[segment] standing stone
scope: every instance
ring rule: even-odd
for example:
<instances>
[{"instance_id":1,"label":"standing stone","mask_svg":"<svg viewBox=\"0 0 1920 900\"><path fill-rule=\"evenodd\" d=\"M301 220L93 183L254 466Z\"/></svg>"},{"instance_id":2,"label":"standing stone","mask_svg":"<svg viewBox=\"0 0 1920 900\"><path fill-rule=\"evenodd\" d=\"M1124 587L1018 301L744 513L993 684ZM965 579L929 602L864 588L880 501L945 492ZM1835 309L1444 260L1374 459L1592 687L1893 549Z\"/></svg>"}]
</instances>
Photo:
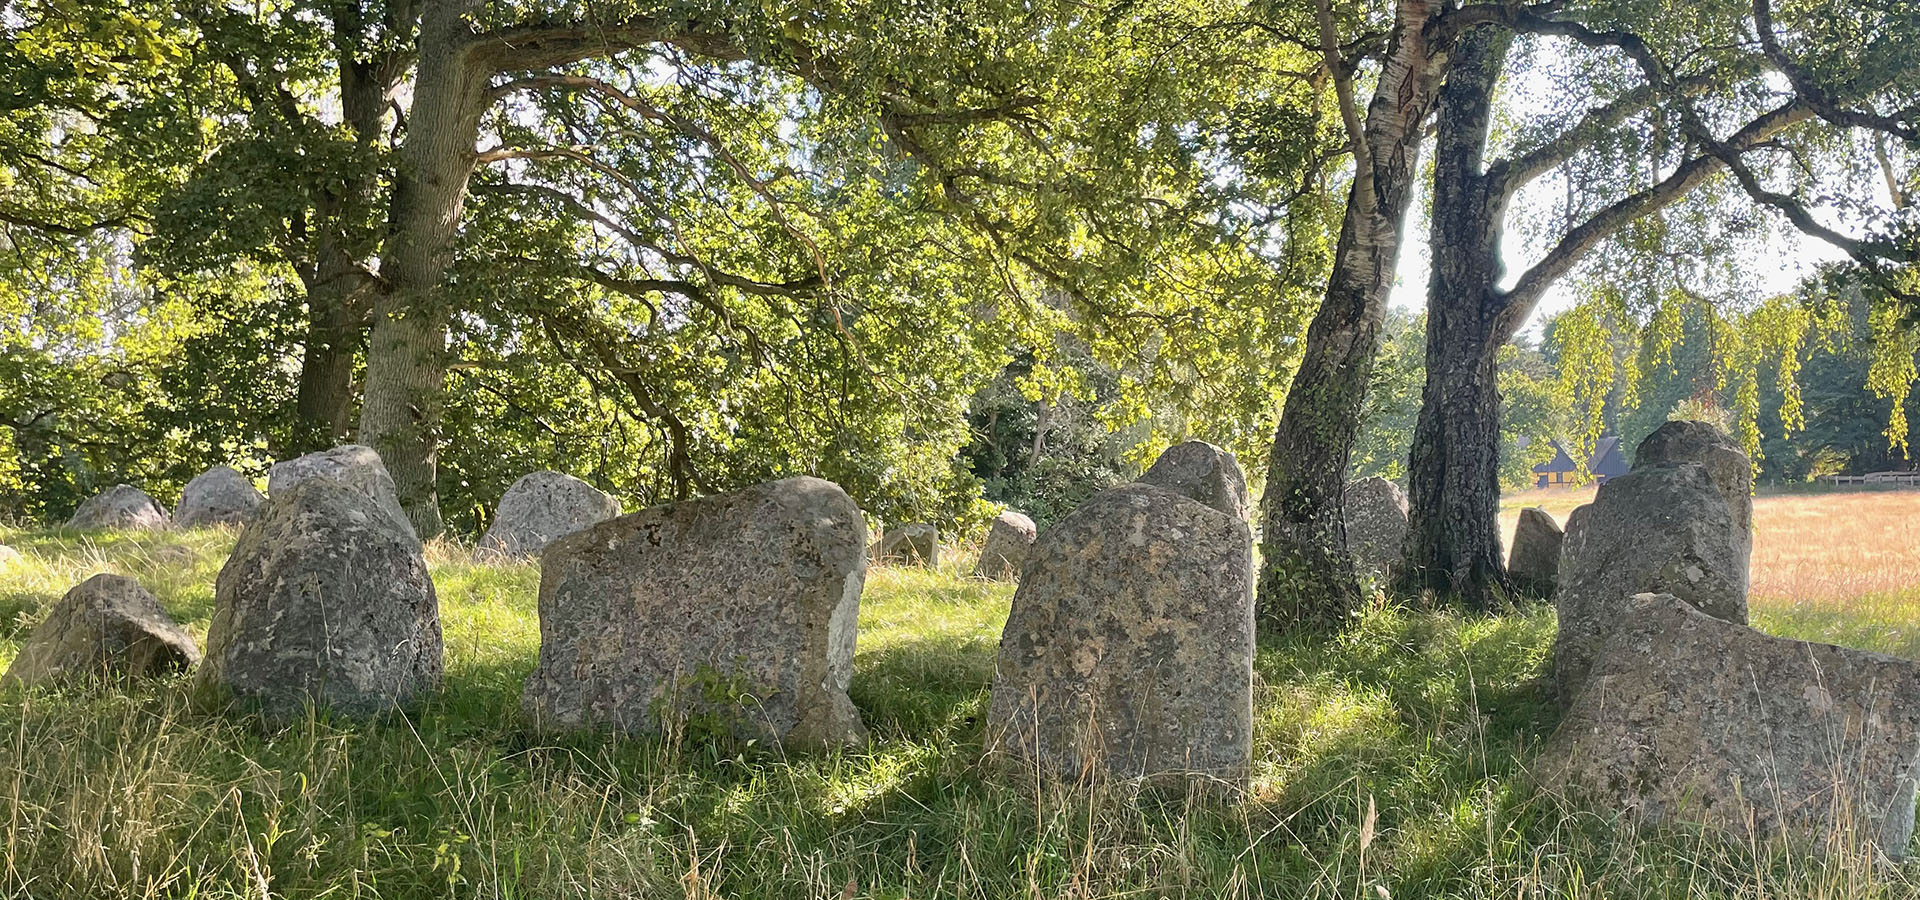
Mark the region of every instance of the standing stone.
<instances>
[{"instance_id":1,"label":"standing stone","mask_svg":"<svg viewBox=\"0 0 1920 900\"><path fill-rule=\"evenodd\" d=\"M1066 781L1087 777L1244 787L1251 760L1253 616L1250 532L1245 522L1160 486L1135 483L1100 492L1038 538L1027 561L999 647L988 718L990 746L999 753Z\"/></svg>"},{"instance_id":2,"label":"standing stone","mask_svg":"<svg viewBox=\"0 0 1920 900\"><path fill-rule=\"evenodd\" d=\"M168 512L146 492L127 484L120 484L98 494L82 503L64 526L71 529L98 530L109 529L132 530L159 530L169 527Z\"/></svg>"},{"instance_id":3,"label":"standing stone","mask_svg":"<svg viewBox=\"0 0 1920 900\"><path fill-rule=\"evenodd\" d=\"M1380 477L1369 477L1352 481L1345 486L1342 501L1349 553L1353 556L1357 573L1379 579L1386 579L1401 557L1408 520L1408 498L1397 484Z\"/></svg>"},{"instance_id":4,"label":"standing stone","mask_svg":"<svg viewBox=\"0 0 1920 900\"><path fill-rule=\"evenodd\" d=\"M930 567L937 567L941 548L938 529L931 524L912 523L893 527L885 532L875 549L875 556L878 562L896 565L916 565Z\"/></svg>"},{"instance_id":5,"label":"standing stone","mask_svg":"<svg viewBox=\"0 0 1920 900\"><path fill-rule=\"evenodd\" d=\"M183 529L219 525L245 525L253 516L265 499L244 476L230 467L222 465L213 467L191 480L183 489L174 520L176 526Z\"/></svg>"},{"instance_id":6,"label":"standing stone","mask_svg":"<svg viewBox=\"0 0 1920 900\"><path fill-rule=\"evenodd\" d=\"M1521 511L1508 561L1509 576L1517 589L1527 595L1544 598L1552 596L1556 587L1564 533L1549 513L1540 508L1526 508Z\"/></svg>"},{"instance_id":7,"label":"standing stone","mask_svg":"<svg viewBox=\"0 0 1920 900\"><path fill-rule=\"evenodd\" d=\"M1244 476L1232 453L1209 443L1195 440L1181 443L1164 451L1156 461L1136 482L1160 486L1220 511L1240 522L1248 519L1248 501Z\"/></svg>"},{"instance_id":8,"label":"standing stone","mask_svg":"<svg viewBox=\"0 0 1920 900\"><path fill-rule=\"evenodd\" d=\"M1006 581L1017 580L1037 533L1036 526L1030 518L1020 513L1009 510L998 515L991 524L974 571L975 577Z\"/></svg>"},{"instance_id":9,"label":"standing stone","mask_svg":"<svg viewBox=\"0 0 1920 900\"><path fill-rule=\"evenodd\" d=\"M18 550L6 545L0 545L0 565L4 565L19 561L23 559L22 555Z\"/></svg>"},{"instance_id":10,"label":"standing stone","mask_svg":"<svg viewBox=\"0 0 1920 900\"><path fill-rule=\"evenodd\" d=\"M0 683L35 684L88 676L133 677L155 676L185 669L199 660L200 653L192 638L169 617L157 599L129 577L100 573L71 589L54 607L45 621L30 634Z\"/></svg>"},{"instance_id":11,"label":"standing stone","mask_svg":"<svg viewBox=\"0 0 1920 900\"><path fill-rule=\"evenodd\" d=\"M1673 420L1662 424L1636 447L1633 468L1696 462L1705 467L1709 476L1726 501L1733 515L1739 541L1744 548L1743 557L1750 555L1752 536L1752 467L1749 457L1733 439L1711 424L1689 420Z\"/></svg>"},{"instance_id":12,"label":"standing stone","mask_svg":"<svg viewBox=\"0 0 1920 900\"><path fill-rule=\"evenodd\" d=\"M324 451L319 451L275 464L269 471L269 496L277 495L310 478L321 477L334 480L365 494L418 544L419 540L397 497L397 491L390 475L375 450L361 445L343 445Z\"/></svg>"},{"instance_id":13,"label":"standing stone","mask_svg":"<svg viewBox=\"0 0 1920 900\"><path fill-rule=\"evenodd\" d=\"M512 485L499 502L493 522L478 544L478 549L512 556L536 555L548 544L558 538L619 515L621 510L618 500L581 480L558 472L542 471L524 475Z\"/></svg>"},{"instance_id":14,"label":"standing stone","mask_svg":"<svg viewBox=\"0 0 1920 900\"><path fill-rule=\"evenodd\" d=\"M1732 512L1702 466L1690 463L1637 468L1600 486L1593 503L1574 512L1564 544L1555 603L1560 623L1554 646L1555 679L1562 704L1572 701L1607 633L1626 616L1627 599L1641 592L1669 593L1715 617L1744 626L1748 620L1745 553L1736 540Z\"/></svg>"},{"instance_id":15,"label":"standing stone","mask_svg":"<svg viewBox=\"0 0 1920 900\"><path fill-rule=\"evenodd\" d=\"M307 703L349 715L372 715L398 708L439 687L443 675L442 636L434 588L415 535L365 493L333 478L317 477L274 491L253 522L246 526L216 580L215 608L208 632L206 659L199 670L198 685L259 705L270 721L280 721L299 716Z\"/></svg>"},{"instance_id":16,"label":"standing stone","mask_svg":"<svg viewBox=\"0 0 1920 900\"><path fill-rule=\"evenodd\" d=\"M525 685L522 709L538 730L598 728L644 733L679 727L722 728L743 739L774 740L797 746L835 745L863 741L866 731L848 693L866 559L866 528L859 508L837 485L817 478L799 477L619 516L552 542L543 553L539 602L541 643L538 666Z\"/></svg>"},{"instance_id":17,"label":"standing stone","mask_svg":"<svg viewBox=\"0 0 1920 900\"><path fill-rule=\"evenodd\" d=\"M1643 821L1703 824L1728 831L1738 841L1790 836L1872 843L1890 858L1904 857L1913 828L1920 759L1920 664L1872 653L1766 635L1710 616L1671 595L1640 594L1622 606L1622 621L1594 662L1585 684L1533 768L1543 786L1604 808L1622 810Z\"/></svg>"}]
</instances>

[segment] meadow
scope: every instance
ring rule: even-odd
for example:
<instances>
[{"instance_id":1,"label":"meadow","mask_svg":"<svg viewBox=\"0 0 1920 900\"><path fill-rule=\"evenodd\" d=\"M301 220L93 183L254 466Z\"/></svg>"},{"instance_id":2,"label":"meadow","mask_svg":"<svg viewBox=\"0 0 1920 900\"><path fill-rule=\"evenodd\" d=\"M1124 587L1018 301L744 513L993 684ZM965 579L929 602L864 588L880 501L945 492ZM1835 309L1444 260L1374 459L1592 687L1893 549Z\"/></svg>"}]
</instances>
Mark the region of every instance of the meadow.
<instances>
[{"instance_id":1,"label":"meadow","mask_svg":"<svg viewBox=\"0 0 1920 900\"><path fill-rule=\"evenodd\" d=\"M853 695L874 734L862 749L809 757L685 736L534 738L517 721L518 690L537 654L536 566L475 562L462 547L437 543L429 549L447 638L447 689L413 713L370 723L311 718L280 730L194 707L183 679L0 695L0 896L47 898L1164 898L1863 898L1920 896L1920 863L1893 867L1848 854L1756 845L1678 828L1651 830L1535 794L1525 782L1528 756L1555 724L1544 678L1554 626L1551 611L1537 606L1491 620L1404 608L1381 599L1334 640L1267 640L1257 654L1255 778L1245 797L1205 800L1134 795L1114 786L1049 784L981 761L981 721L1011 587L972 580L964 551L935 571L874 568L864 592ZM1760 629L1920 658L1920 492L1767 496L1755 501L1754 618ZM0 565L0 666L64 590L97 570L134 575L200 638L231 532L93 535L0 528L24 559ZM1503 512L1544 504L1560 518L1586 495L1530 493L1510 498Z\"/></svg>"}]
</instances>

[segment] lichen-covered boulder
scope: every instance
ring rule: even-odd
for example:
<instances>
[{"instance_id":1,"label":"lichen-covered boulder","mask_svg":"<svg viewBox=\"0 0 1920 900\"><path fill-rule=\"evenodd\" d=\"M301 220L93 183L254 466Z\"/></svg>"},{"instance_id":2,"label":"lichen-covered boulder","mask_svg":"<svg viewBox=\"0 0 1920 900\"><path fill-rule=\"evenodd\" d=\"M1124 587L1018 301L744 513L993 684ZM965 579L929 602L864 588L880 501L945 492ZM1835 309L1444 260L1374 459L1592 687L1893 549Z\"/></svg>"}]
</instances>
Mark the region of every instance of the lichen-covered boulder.
<instances>
[{"instance_id":1,"label":"lichen-covered boulder","mask_svg":"<svg viewBox=\"0 0 1920 900\"><path fill-rule=\"evenodd\" d=\"M867 733L848 694L866 555L866 524L856 504L835 483L800 476L624 515L553 541L542 554L539 614L541 641L538 666L525 685L522 710L536 729L547 731L595 728L644 733L692 727L724 730L736 737L807 747L861 742Z\"/></svg>"},{"instance_id":2,"label":"lichen-covered boulder","mask_svg":"<svg viewBox=\"0 0 1920 900\"><path fill-rule=\"evenodd\" d=\"M1824 846L1827 838L1870 843L1895 860L1905 855L1913 828L1920 761L1920 663L1817 643L1773 637L1708 615L1670 595L1641 594L1622 605L1622 621L1594 660L1584 685L1533 767L1542 786L1605 809L1623 811L1643 821L1701 824L1725 830L1741 841L1795 836Z\"/></svg>"},{"instance_id":3,"label":"lichen-covered boulder","mask_svg":"<svg viewBox=\"0 0 1920 900\"><path fill-rule=\"evenodd\" d=\"M1387 578L1400 560L1408 524L1408 498L1397 484L1380 477L1369 477L1351 481L1345 486L1342 502L1348 549L1360 574L1379 579Z\"/></svg>"},{"instance_id":4,"label":"lichen-covered boulder","mask_svg":"<svg viewBox=\"0 0 1920 900\"><path fill-rule=\"evenodd\" d=\"M363 491L333 478L315 477L275 491L244 530L216 580L215 607L196 684L208 694L225 694L261 709L270 722L299 716L308 703L349 716L373 715L404 706L441 685L443 671L442 636L435 592L417 539Z\"/></svg>"},{"instance_id":5,"label":"lichen-covered boulder","mask_svg":"<svg viewBox=\"0 0 1920 900\"><path fill-rule=\"evenodd\" d=\"M334 480L366 495L418 544L418 538L398 498L394 482L376 451L361 445L342 445L325 451L319 451L277 463L268 471L268 496L279 494L310 478L321 477Z\"/></svg>"},{"instance_id":6,"label":"lichen-covered boulder","mask_svg":"<svg viewBox=\"0 0 1920 900\"><path fill-rule=\"evenodd\" d=\"M130 577L99 573L71 589L53 608L45 621L30 634L0 683L41 684L70 678L155 676L185 669L201 658L195 642L166 612L157 599Z\"/></svg>"},{"instance_id":7,"label":"lichen-covered boulder","mask_svg":"<svg viewBox=\"0 0 1920 900\"><path fill-rule=\"evenodd\" d=\"M512 556L535 555L553 540L618 515L622 512L618 500L583 481L563 473L542 471L527 474L516 481L500 500L493 522L478 544L478 550Z\"/></svg>"},{"instance_id":8,"label":"lichen-covered boulder","mask_svg":"<svg viewBox=\"0 0 1920 900\"><path fill-rule=\"evenodd\" d=\"M1163 487L1220 511L1240 522L1248 519L1248 499L1244 475L1232 453L1205 441L1191 440L1168 448L1136 482Z\"/></svg>"},{"instance_id":9,"label":"lichen-covered boulder","mask_svg":"<svg viewBox=\"0 0 1920 900\"><path fill-rule=\"evenodd\" d=\"M1017 580L1037 533L1034 522L1023 514L1009 510L998 515L991 524L974 571L975 577L1006 581Z\"/></svg>"},{"instance_id":10,"label":"lichen-covered boulder","mask_svg":"<svg viewBox=\"0 0 1920 900\"><path fill-rule=\"evenodd\" d=\"M1508 560L1509 577L1520 592L1534 597L1551 597L1555 591L1564 535L1560 526L1543 508L1525 508L1520 514Z\"/></svg>"},{"instance_id":11,"label":"lichen-covered boulder","mask_svg":"<svg viewBox=\"0 0 1920 900\"><path fill-rule=\"evenodd\" d=\"M170 518L165 508L144 491L127 484L120 484L98 494L81 504L66 523L66 528L90 530L116 529L121 530L159 530L169 527Z\"/></svg>"},{"instance_id":12,"label":"lichen-covered boulder","mask_svg":"<svg viewBox=\"0 0 1920 900\"><path fill-rule=\"evenodd\" d=\"M938 529L933 525L921 523L911 523L893 527L887 530L875 547L874 555L877 562L895 565L914 565L932 567L938 566L941 546Z\"/></svg>"},{"instance_id":13,"label":"lichen-covered boulder","mask_svg":"<svg viewBox=\"0 0 1920 900\"><path fill-rule=\"evenodd\" d=\"M1735 440L1711 424L1689 420L1676 420L1665 422L1636 447L1633 468L1689 463L1701 464L1728 504L1744 555L1750 555L1752 536L1752 468L1750 459Z\"/></svg>"},{"instance_id":14,"label":"lichen-covered boulder","mask_svg":"<svg viewBox=\"0 0 1920 900\"><path fill-rule=\"evenodd\" d=\"M1103 490L1039 536L1029 555L1001 638L988 715L988 739L995 753L1063 780L1133 779L1196 786L1243 787L1250 767L1254 633L1250 535L1246 523L1166 488L1136 483Z\"/></svg>"},{"instance_id":15,"label":"lichen-covered boulder","mask_svg":"<svg viewBox=\"0 0 1920 900\"><path fill-rule=\"evenodd\" d=\"M223 465L213 467L194 478L183 488L180 501L175 511L174 523L177 528L193 528L214 525L243 525L251 519L264 499L251 482L234 469Z\"/></svg>"},{"instance_id":16,"label":"lichen-covered boulder","mask_svg":"<svg viewBox=\"0 0 1920 900\"><path fill-rule=\"evenodd\" d=\"M1571 702L1609 631L1625 618L1628 599L1641 592L1669 593L1717 618L1743 625L1748 622L1746 553L1736 536L1732 512L1702 465L1689 463L1638 468L1601 485L1592 504L1575 511L1565 538L1555 600L1560 625L1553 649L1556 687L1562 704Z\"/></svg>"}]
</instances>

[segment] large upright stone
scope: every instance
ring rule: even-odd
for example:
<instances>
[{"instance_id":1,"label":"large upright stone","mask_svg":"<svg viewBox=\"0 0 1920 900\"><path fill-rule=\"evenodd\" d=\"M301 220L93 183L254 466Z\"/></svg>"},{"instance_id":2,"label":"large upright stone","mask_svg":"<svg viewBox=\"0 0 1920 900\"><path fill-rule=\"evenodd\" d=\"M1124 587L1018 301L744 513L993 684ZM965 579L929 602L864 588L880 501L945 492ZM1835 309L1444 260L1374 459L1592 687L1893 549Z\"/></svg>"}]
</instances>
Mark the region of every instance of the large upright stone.
<instances>
[{"instance_id":1,"label":"large upright stone","mask_svg":"<svg viewBox=\"0 0 1920 900\"><path fill-rule=\"evenodd\" d=\"M119 484L96 495L81 504L66 523L66 528L90 530L118 529L123 530L158 530L168 528L170 521L167 511L146 492L127 484Z\"/></svg>"},{"instance_id":2,"label":"large upright stone","mask_svg":"<svg viewBox=\"0 0 1920 900\"><path fill-rule=\"evenodd\" d=\"M1017 580L1037 533L1034 522L1023 514L1009 510L998 515L991 524L974 571L975 577L1006 581Z\"/></svg>"},{"instance_id":3,"label":"large upright stone","mask_svg":"<svg viewBox=\"0 0 1920 900\"><path fill-rule=\"evenodd\" d=\"M1162 487L1135 483L1102 491L1038 537L1027 561L1000 643L988 716L990 742L995 751L1061 779L1110 778L1242 787L1250 766L1254 635L1250 532L1245 522Z\"/></svg>"},{"instance_id":4,"label":"large upright stone","mask_svg":"<svg viewBox=\"0 0 1920 900\"><path fill-rule=\"evenodd\" d=\"M0 683L38 684L71 678L145 676L159 675L188 668L201 657L192 638L170 618L157 599L130 577L99 573L71 589L52 609L47 619L30 634Z\"/></svg>"},{"instance_id":5,"label":"large upright stone","mask_svg":"<svg viewBox=\"0 0 1920 900\"><path fill-rule=\"evenodd\" d=\"M1408 500L1403 490L1395 483L1376 476L1354 480L1345 485L1342 502L1347 538L1347 546L1359 573L1381 579L1386 578L1400 559L1408 523Z\"/></svg>"},{"instance_id":6,"label":"large upright stone","mask_svg":"<svg viewBox=\"0 0 1920 900\"><path fill-rule=\"evenodd\" d=\"M1702 465L1727 502L1745 555L1750 555L1752 536L1752 468L1750 459L1735 440L1711 424L1690 420L1673 420L1662 424L1636 447L1633 469L1690 462Z\"/></svg>"},{"instance_id":7,"label":"large upright stone","mask_svg":"<svg viewBox=\"0 0 1920 900\"><path fill-rule=\"evenodd\" d=\"M281 721L299 715L307 703L349 715L371 715L398 708L439 687L443 674L442 637L434 588L415 536L364 492L333 478L317 477L274 491L253 522L246 526L216 580L215 607L197 683L202 687L227 691L241 701L258 704L269 720Z\"/></svg>"},{"instance_id":8,"label":"large upright stone","mask_svg":"<svg viewBox=\"0 0 1920 900\"><path fill-rule=\"evenodd\" d=\"M1554 647L1555 678L1561 703L1571 702L1606 636L1626 615L1627 599L1642 592L1669 593L1717 618L1743 625L1748 622L1745 551L1737 540L1732 513L1702 465L1689 463L1638 468L1599 487L1594 503L1574 512L1564 543L1555 603L1560 625Z\"/></svg>"},{"instance_id":9,"label":"large upright stone","mask_svg":"<svg viewBox=\"0 0 1920 900\"><path fill-rule=\"evenodd\" d=\"M394 482L377 453L370 448L360 445L343 445L324 451L319 451L278 463L271 467L268 478L268 492L270 496L277 495L308 479L318 477L334 480L366 495L418 544L418 538L398 498Z\"/></svg>"},{"instance_id":10,"label":"large upright stone","mask_svg":"<svg viewBox=\"0 0 1920 900\"><path fill-rule=\"evenodd\" d=\"M1136 482L1166 488L1224 513L1238 521L1248 521L1247 490L1243 474L1233 453L1204 441L1192 440L1168 448Z\"/></svg>"},{"instance_id":11,"label":"large upright stone","mask_svg":"<svg viewBox=\"0 0 1920 900\"><path fill-rule=\"evenodd\" d=\"M174 525L180 528L191 528L215 525L245 525L265 500L249 480L230 467L221 465L209 469L187 483L175 512Z\"/></svg>"},{"instance_id":12,"label":"large upright stone","mask_svg":"<svg viewBox=\"0 0 1920 900\"><path fill-rule=\"evenodd\" d=\"M478 544L478 549L511 556L536 555L553 540L621 514L621 506L617 499L574 477L559 472L541 471L527 474L516 481L500 500L492 524Z\"/></svg>"},{"instance_id":13,"label":"large upright stone","mask_svg":"<svg viewBox=\"0 0 1920 900\"><path fill-rule=\"evenodd\" d=\"M1781 835L1871 842L1891 858L1904 856L1913 829L1920 760L1920 664L1872 653L1770 636L1707 615L1670 595L1641 594L1621 606L1622 621L1598 655L1579 694L1534 764L1542 786L1645 821L1703 824L1725 830L1741 842Z\"/></svg>"},{"instance_id":14,"label":"large upright stone","mask_svg":"<svg viewBox=\"0 0 1920 900\"><path fill-rule=\"evenodd\" d=\"M932 567L938 566L941 549L939 531L935 526L923 523L909 523L888 528L873 550L876 562L895 565L914 565Z\"/></svg>"},{"instance_id":15,"label":"large upright stone","mask_svg":"<svg viewBox=\"0 0 1920 900\"><path fill-rule=\"evenodd\" d=\"M539 604L541 643L538 666L525 685L522 708L537 729L601 728L645 733L691 725L724 728L739 737L813 746L858 742L867 733L848 695L866 553L866 528L859 508L836 484L803 476L624 515L556 540L543 552Z\"/></svg>"},{"instance_id":16,"label":"large upright stone","mask_svg":"<svg viewBox=\"0 0 1920 900\"><path fill-rule=\"evenodd\" d=\"M1539 507L1521 510L1508 560L1509 576L1517 589L1527 595L1542 598L1551 597L1555 591L1564 533L1549 513Z\"/></svg>"}]
</instances>

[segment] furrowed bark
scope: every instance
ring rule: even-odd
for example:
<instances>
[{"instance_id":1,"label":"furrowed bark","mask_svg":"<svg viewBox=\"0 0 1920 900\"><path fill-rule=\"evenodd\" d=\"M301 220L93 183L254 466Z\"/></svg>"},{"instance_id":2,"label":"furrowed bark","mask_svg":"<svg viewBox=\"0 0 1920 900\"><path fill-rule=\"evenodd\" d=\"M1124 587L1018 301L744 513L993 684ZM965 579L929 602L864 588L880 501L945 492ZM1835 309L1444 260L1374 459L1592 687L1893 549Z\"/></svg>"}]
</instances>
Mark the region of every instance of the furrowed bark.
<instances>
[{"instance_id":1,"label":"furrowed bark","mask_svg":"<svg viewBox=\"0 0 1920 900\"><path fill-rule=\"evenodd\" d=\"M378 173L369 168L316 198L312 274L305 280L308 320L291 433L280 455L294 456L335 446L348 440L355 397L353 382L354 365L367 327L367 308L372 281L364 256L366 248L354 246L355 212L371 204L378 189ZM395 78L390 59L362 58L369 29L359 2L344 2L331 8L342 115L360 149L370 154L381 138L387 99Z\"/></svg>"},{"instance_id":2,"label":"furrowed bark","mask_svg":"<svg viewBox=\"0 0 1920 900\"><path fill-rule=\"evenodd\" d=\"M442 416L451 305L441 291L443 275L451 263L468 183L478 157L475 148L489 71L475 64L467 50L471 34L464 17L473 0L442 0L426 6L421 21L414 99L408 118L408 134L400 152L382 273L388 285L375 302L359 439L378 452L389 470L402 503L423 540L444 530L437 497L437 445Z\"/></svg>"},{"instance_id":3,"label":"furrowed bark","mask_svg":"<svg viewBox=\"0 0 1920 900\"><path fill-rule=\"evenodd\" d=\"M1469 32L1455 51L1438 105L1431 235L1432 266L1429 280L1425 386L1409 463L1409 525L1397 585L1402 592L1450 595L1469 610L1493 611L1511 594L1498 535L1499 457L1499 410L1496 357L1506 338L1496 326L1508 299L1496 288L1502 273L1498 253L1508 192L1503 165L1490 174L1483 165L1495 89L1512 36L1505 29L1482 27Z\"/></svg>"}]
</instances>

